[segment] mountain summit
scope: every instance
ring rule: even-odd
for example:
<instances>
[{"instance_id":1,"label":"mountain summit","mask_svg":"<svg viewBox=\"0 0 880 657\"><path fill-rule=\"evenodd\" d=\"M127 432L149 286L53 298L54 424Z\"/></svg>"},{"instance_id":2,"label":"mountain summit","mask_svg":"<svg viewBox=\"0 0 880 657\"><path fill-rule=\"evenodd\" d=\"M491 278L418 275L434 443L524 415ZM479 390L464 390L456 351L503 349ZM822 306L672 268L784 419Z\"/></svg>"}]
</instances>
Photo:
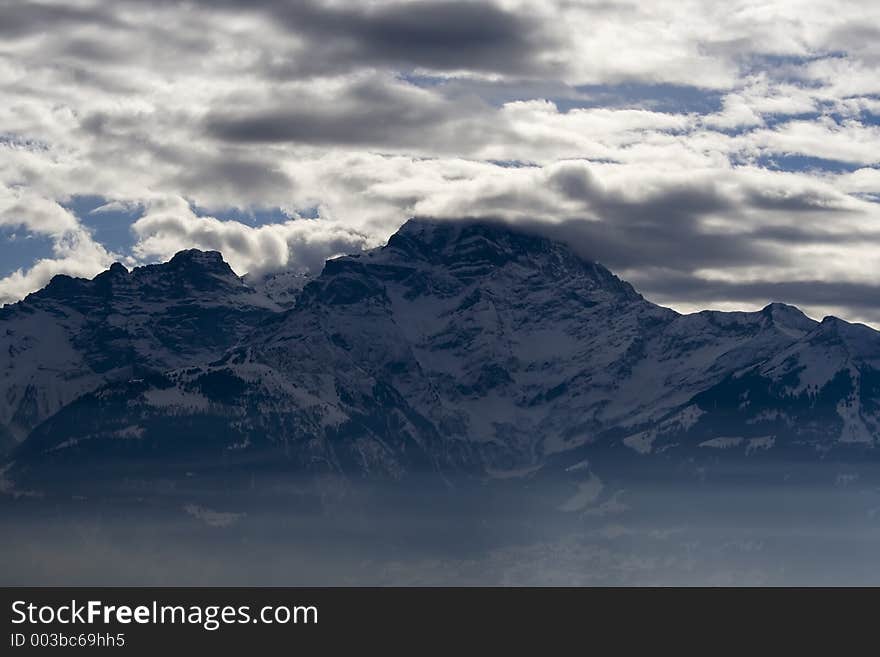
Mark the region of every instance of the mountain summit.
<instances>
[{"instance_id":1,"label":"mountain summit","mask_svg":"<svg viewBox=\"0 0 880 657\"><path fill-rule=\"evenodd\" d=\"M163 371L214 358L251 331L262 320L280 310L273 302L245 285L216 252L188 251L180 252L168 263L128 269L118 262L91 280L58 275L43 289L14 304L0 308L0 374L4 392L0 402L0 443L11 444L26 437L38 424L81 395L110 382L141 376L146 372Z\"/></svg>"},{"instance_id":2,"label":"mountain summit","mask_svg":"<svg viewBox=\"0 0 880 657\"><path fill-rule=\"evenodd\" d=\"M186 461L189 468L262 466L302 472L333 472L399 478L412 471L481 472L528 467L610 450L624 459L723 453L737 459L784 451L815 455L852 447L873 448L880 433L880 333L831 318L819 324L791 306L774 303L757 312L705 312L683 315L651 303L601 265L583 259L566 245L498 223L410 220L380 249L330 260L284 310L234 276L218 254L187 251L165 264L127 272L119 266L91 281L56 282L0 315L20 344L52 338L58 346L40 351L56 361L61 353L76 359L76 367L54 362L55 372L86 371L89 377L69 387L31 378L29 385L37 398L54 400L13 454L18 473L37 472L44 466L99 462L110 455L122 470L140 464ZM109 369L95 368L84 354L97 358L119 353ZM37 311L54 320L43 325L22 320ZM138 367L147 375L99 376L97 372L131 372ZM24 371L18 361L8 360L7 371ZM81 315L86 309L105 308L102 314ZM32 370L43 366L34 352Z\"/></svg>"}]
</instances>

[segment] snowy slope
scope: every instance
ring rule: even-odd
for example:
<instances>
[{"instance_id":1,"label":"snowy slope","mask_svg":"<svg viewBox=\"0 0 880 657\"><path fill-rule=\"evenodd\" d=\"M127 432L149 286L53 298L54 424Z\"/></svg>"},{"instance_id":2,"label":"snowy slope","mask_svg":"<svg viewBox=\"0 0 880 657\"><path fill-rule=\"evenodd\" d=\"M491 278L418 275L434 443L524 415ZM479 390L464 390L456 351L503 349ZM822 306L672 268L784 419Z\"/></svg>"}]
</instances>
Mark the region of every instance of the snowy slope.
<instances>
[{"instance_id":1,"label":"snowy slope","mask_svg":"<svg viewBox=\"0 0 880 657\"><path fill-rule=\"evenodd\" d=\"M257 292L265 296L282 308L287 309L293 307L301 291L309 281L310 277L308 273L297 271L280 271L256 276L248 274L243 277L243 281Z\"/></svg>"},{"instance_id":2,"label":"snowy slope","mask_svg":"<svg viewBox=\"0 0 880 657\"><path fill-rule=\"evenodd\" d=\"M182 251L168 263L137 268L130 272L119 263L90 281L57 275L44 289L15 304L0 308L0 380L3 392L0 402L0 432L8 442L22 440L36 425L79 396L107 382L139 377L146 371L162 371L218 357L261 320L282 310L273 301L245 286L216 252Z\"/></svg>"},{"instance_id":3,"label":"snowy slope","mask_svg":"<svg viewBox=\"0 0 880 657\"><path fill-rule=\"evenodd\" d=\"M753 365L734 371L721 381L695 396L684 412L694 419L685 428L677 427L674 422L662 422L646 431L658 447L664 444L685 442L691 444L723 436L740 439L739 448L747 452L759 441L765 449L785 447L823 454L837 448L875 448L880 437L880 333L864 325L848 323L836 318L828 317L789 346Z\"/></svg>"}]
</instances>

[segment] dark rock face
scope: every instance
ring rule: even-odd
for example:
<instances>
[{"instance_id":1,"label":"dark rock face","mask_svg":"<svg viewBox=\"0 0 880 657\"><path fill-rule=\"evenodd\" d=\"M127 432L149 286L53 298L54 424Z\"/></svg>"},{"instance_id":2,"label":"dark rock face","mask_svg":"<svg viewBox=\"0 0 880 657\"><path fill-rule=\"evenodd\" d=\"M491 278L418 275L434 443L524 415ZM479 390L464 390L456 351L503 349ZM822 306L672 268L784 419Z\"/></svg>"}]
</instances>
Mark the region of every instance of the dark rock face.
<instances>
[{"instance_id":1,"label":"dark rock face","mask_svg":"<svg viewBox=\"0 0 880 657\"><path fill-rule=\"evenodd\" d=\"M635 459L682 457L764 458L787 450L820 457L838 449L872 451L880 434L880 333L830 317L819 324L791 306L772 304L758 312L703 312L685 316L653 304L599 264L583 260L563 244L497 224L411 220L380 249L328 261L321 275L308 282L284 310L242 283L216 253L182 252L168 263L129 271L118 265L90 282L58 277L47 288L2 313L10 354L51 334L64 341L90 379L48 409L39 381L15 398L33 430L13 455L19 475L112 459L116 471L186 461L189 467L247 467L401 478L413 471L480 473L550 463L566 463L594 452ZM38 313L52 318L54 334L17 319ZM77 371L56 358L53 364L59 374Z\"/></svg>"}]
</instances>

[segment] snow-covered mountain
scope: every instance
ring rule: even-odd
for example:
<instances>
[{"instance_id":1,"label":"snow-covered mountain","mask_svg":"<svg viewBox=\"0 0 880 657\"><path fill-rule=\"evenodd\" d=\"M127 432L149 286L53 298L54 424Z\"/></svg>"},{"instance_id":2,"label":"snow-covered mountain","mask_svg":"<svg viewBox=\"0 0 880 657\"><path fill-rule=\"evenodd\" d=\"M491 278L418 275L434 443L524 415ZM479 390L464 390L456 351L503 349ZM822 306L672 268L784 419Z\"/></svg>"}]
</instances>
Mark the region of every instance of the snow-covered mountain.
<instances>
[{"instance_id":1,"label":"snow-covered mountain","mask_svg":"<svg viewBox=\"0 0 880 657\"><path fill-rule=\"evenodd\" d=\"M293 307L301 291L309 281L310 277L308 273L299 271L280 271L257 275L246 274L242 280L256 291L266 296L283 309L287 309Z\"/></svg>"},{"instance_id":2,"label":"snow-covered mountain","mask_svg":"<svg viewBox=\"0 0 880 657\"><path fill-rule=\"evenodd\" d=\"M662 442L685 440L702 441L699 445L750 450L782 447L825 453L838 448L874 448L880 438L880 333L864 325L848 323L833 317L826 317L821 323L782 350L750 366L733 371L721 381L695 396L684 412L694 419L686 430L673 427L674 431L654 430L652 435Z\"/></svg>"},{"instance_id":3,"label":"snow-covered mountain","mask_svg":"<svg viewBox=\"0 0 880 657\"><path fill-rule=\"evenodd\" d=\"M702 312L685 316L651 303L599 264L583 260L564 244L498 224L410 220L380 249L328 261L322 273L304 286L286 312L229 274L210 276L225 285L188 288L169 309L143 284L125 286L124 302L103 315L77 311L97 326L80 337L81 323L20 326L19 339L55 340L64 346L46 354L57 372L88 371L90 389L55 402L61 409L36 428L13 455L19 470L111 458L121 463L184 459L190 468L244 464L304 471L327 471L399 477L412 470L491 472L521 468L595 449L610 448L637 460L680 451L756 457L796 444L818 455L840 446L873 447L880 433L880 333L830 317L818 324L793 307L774 303L757 312ZM120 377L96 390L98 369L60 360L64 354L89 352L93 360L114 351L115 343L102 332L137 317L137 333L165 325L170 333L120 343L143 345L122 362L133 368L149 355L149 375ZM53 288L54 284L5 313L2 326ZM97 277L112 277L139 278L117 269ZM239 341L218 357L219 346ZM202 330L224 333L205 340ZM227 271L214 253L214 266ZM181 303L191 314L179 315Z\"/></svg>"},{"instance_id":4,"label":"snow-covered mountain","mask_svg":"<svg viewBox=\"0 0 880 657\"><path fill-rule=\"evenodd\" d=\"M217 252L181 251L168 263L137 268L130 272L120 263L89 281L61 275L54 277L47 287L16 303L0 308L0 379L3 391L0 403L0 443L12 444L24 438L35 426L81 395L109 382L140 377L146 372L163 371L214 358L234 344L264 318L282 310L275 302L244 285Z\"/></svg>"}]
</instances>

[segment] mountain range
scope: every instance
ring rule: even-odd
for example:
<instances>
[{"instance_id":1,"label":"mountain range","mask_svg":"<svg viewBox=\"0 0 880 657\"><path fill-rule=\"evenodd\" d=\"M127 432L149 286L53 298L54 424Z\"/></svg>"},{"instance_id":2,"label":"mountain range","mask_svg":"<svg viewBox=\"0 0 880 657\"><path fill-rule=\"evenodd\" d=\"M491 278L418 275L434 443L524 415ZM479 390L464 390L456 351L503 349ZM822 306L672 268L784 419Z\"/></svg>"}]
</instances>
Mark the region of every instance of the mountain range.
<instances>
[{"instance_id":1,"label":"mountain range","mask_svg":"<svg viewBox=\"0 0 880 657\"><path fill-rule=\"evenodd\" d=\"M90 281L57 275L46 288L0 310L0 440L6 447L7 476L28 479L46 473L139 472L143 470L259 468L399 479L414 471L504 476L553 462L569 467L595 453L638 461L695 458L764 459L783 454L818 460L840 452L873 459L880 432L880 332L829 316L818 323L793 306L775 302L756 312L705 311L687 315L653 304L600 264L584 259L563 243L497 222L411 219L380 248L327 261L322 272L310 279L287 272L256 280L236 275L217 252L183 251L166 263L128 270L118 263Z\"/></svg>"}]
</instances>

